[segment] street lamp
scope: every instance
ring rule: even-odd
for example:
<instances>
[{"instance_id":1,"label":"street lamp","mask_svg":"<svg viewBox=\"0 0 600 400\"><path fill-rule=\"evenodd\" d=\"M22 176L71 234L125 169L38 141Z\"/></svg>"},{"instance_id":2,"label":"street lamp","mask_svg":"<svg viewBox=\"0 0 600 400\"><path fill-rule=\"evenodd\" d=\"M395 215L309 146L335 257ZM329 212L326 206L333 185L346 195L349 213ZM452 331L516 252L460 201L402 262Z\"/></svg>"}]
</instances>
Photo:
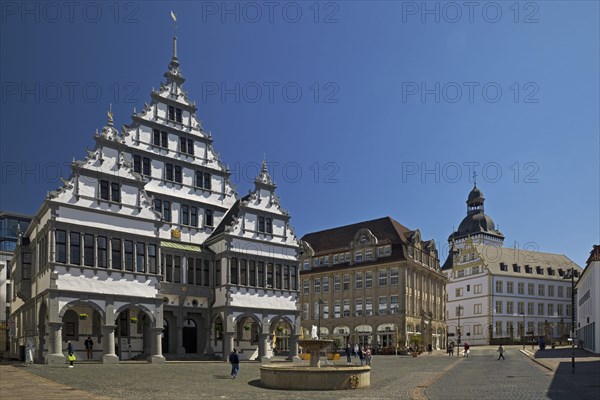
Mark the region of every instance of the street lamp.
<instances>
[{"instance_id":1,"label":"street lamp","mask_svg":"<svg viewBox=\"0 0 600 400\"><path fill-rule=\"evenodd\" d=\"M458 351L460 355L461 334L461 330L460 321L461 312L464 308L459 304L457 308L458 320L457 334L458 336L457 341L458 347Z\"/></svg>"},{"instance_id":2,"label":"street lamp","mask_svg":"<svg viewBox=\"0 0 600 400\"><path fill-rule=\"evenodd\" d=\"M522 314L523 316L523 321L521 333L522 342L523 350L525 350L525 313L524 310Z\"/></svg>"},{"instance_id":3,"label":"street lamp","mask_svg":"<svg viewBox=\"0 0 600 400\"><path fill-rule=\"evenodd\" d=\"M570 268L567 274L562 279L571 279L571 306L572 321L571 332L572 354L572 373L575 373L575 324L576 323L575 318L575 297L576 293L574 277L575 277L575 272L574 268Z\"/></svg>"}]
</instances>

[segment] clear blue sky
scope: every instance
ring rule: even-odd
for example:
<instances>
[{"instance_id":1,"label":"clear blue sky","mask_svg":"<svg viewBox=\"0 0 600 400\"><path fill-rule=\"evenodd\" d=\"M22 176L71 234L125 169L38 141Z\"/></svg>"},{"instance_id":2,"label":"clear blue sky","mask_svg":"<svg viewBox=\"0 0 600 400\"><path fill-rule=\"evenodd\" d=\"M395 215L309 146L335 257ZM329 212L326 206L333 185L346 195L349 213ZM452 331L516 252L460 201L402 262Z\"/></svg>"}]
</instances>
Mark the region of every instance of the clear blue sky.
<instances>
[{"instance_id":1,"label":"clear blue sky","mask_svg":"<svg viewBox=\"0 0 600 400\"><path fill-rule=\"evenodd\" d=\"M470 170L474 167L486 199L486 210L506 237L505 245L565 254L583 267L592 245L600 243L599 124L599 2L593 1L477 2L471 10L461 2L359 2L255 2L129 2L79 2L73 10L61 2L3 2L1 12L1 76L0 209L30 214L36 212L46 192L60 186L58 175L69 176L68 162L85 157L85 148L94 146L92 134L106 123L106 111L112 102L116 125L128 124L134 107L141 110L153 86L159 86L171 56L173 29L170 10L177 14L179 54L189 96L195 100L205 129L212 131L215 147L234 174L233 179L241 196L251 189L257 166L266 154L284 207L290 210L297 237L309 232L389 215L437 243L444 261L447 237L466 214L465 198L473 185Z\"/></svg>"}]
</instances>

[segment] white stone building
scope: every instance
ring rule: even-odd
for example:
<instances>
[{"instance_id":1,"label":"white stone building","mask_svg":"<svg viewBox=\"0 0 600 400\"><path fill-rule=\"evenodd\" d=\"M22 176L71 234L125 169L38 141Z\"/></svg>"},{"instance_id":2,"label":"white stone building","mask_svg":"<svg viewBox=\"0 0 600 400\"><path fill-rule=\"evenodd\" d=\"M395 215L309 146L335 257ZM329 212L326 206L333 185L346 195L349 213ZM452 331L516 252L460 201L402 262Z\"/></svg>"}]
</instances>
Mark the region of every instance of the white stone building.
<instances>
[{"instance_id":1,"label":"white stone building","mask_svg":"<svg viewBox=\"0 0 600 400\"><path fill-rule=\"evenodd\" d=\"M153 362L164 362L163 352L170 357L197 357L201 355L227 355L234 346L239 347L242 360L272 355L272 335L277 333L277 348L294 356L298 350L295 341L300 328L297 306L297 241L289 223L290 215L281 207L265 163L250 194L240 199L229 179L230 173L214 151L212 137L202 127L195 114L197 108L184 92L175 37L173 53L165 78L141 112L133 112L131 123L118 131L114 126L110 111L107 125L94 136L96 144L83 161L72 162L72 174L57 191L48 194L20 242L10 267L13 271L12 316L17 327L10 351L14 357L21 347L34 342L38 360L54 364L64 364L65 341L70 340L83 355L83 341L89 336L95 341L94 359L109 363L124 359L143 358Z\"/></svg>"},{"instance_id":2,"label":"white stone building","mask_svg":"<svg viewBox=\"0 0 600 400\"><path fill-rule=\"evenodd\" d=\"M506 344L530 342L534 337L539 341L541 336L545 342L567 337L571 326L572 307L571 302L571 280L563 279L572 267L577 275L583 270L564 255L502 247L504 236L496 229L493 221L483 210L484 196L478 188L474 187L467 200L468 213L459 226L458 230L450 235L451 250L443 268L449 280L447 287L448 299L448 340L457 343L467 342L472 345L478 345L502 342Z\"/></svg>"},{"instance_id":3,"label":"white stone building","mask_svg":"<svg viewBox=\"0 0 600 400\"><path fill-rule=\"evenodd\" d=\"M576 284L577 294L577 332L576 337L583 342L583 348L596 354L600 353L600 334L599 330L600 318L600 245L595 245L587 261L587 265Z\"/></svg>"}]
</instances>

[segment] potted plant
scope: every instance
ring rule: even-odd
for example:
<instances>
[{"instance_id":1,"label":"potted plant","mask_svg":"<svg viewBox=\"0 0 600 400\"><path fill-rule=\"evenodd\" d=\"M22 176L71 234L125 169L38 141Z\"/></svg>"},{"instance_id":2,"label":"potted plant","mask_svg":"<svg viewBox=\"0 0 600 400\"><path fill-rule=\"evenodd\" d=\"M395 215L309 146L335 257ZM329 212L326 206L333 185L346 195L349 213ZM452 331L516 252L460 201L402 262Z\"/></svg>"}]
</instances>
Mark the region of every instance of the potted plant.
<instances>
[{"instance_id":1,"label":"potted plant","mask_svg":"<svg viewBox=\"0 0 600 400\"><path fill-rule=\"evenodd\" d=\"M80 313L79 315L79 319L82 320L86 320L88 316L88 315L84 313Z\"/></svg>"},{"instance_id":2,"label":"potted plant","mask_svg":"<svg viewBox=\"0 0 600 400\"><path fill-rule=\"evenodd\" d=\"M249 331L251 329L251 325L250 324L246 324L245 326L244 324L244 330Z\"/></svg>"},{"instance_id":3,"label":"potted plant","mask_svg":"<svg viewBox=\"0 0 600 400\"><path fill-rule=\"evenodd\" d=\"M138 322L138 318L136 317L130 317L131 324L132 323L136 323Z\"/></svg>"},{"instance_id":4,"label":"potted plant","mask_svg":"<svg viewBox=\"0 0 600 400\"><path fill-rule=\"evenodd\" d=\"M412 357L417 357L418 353L418 347L420 343L420 337L418 336L414 336L411 338L411 342L413 345L412 354L411 352Z\"/></svg>"}]
</instances>

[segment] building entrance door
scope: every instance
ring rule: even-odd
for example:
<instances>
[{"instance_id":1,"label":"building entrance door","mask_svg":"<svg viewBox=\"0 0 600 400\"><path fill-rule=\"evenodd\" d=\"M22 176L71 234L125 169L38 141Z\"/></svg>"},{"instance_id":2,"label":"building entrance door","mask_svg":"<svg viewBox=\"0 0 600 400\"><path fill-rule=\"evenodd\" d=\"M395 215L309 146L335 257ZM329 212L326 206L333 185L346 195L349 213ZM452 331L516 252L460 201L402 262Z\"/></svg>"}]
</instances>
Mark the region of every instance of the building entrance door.
<instances>
[{"instance_id":1,"label":"building entrance door","mask_svg":"<svg viewBox=\"0 0 600 400\"><path fill-rule=\"evenodd\" d=\"M197 353L197 329L196 324L192 319L188 319L184 322L183 331L183 344L186 353Z\"/></svg>"}]
</instances>

